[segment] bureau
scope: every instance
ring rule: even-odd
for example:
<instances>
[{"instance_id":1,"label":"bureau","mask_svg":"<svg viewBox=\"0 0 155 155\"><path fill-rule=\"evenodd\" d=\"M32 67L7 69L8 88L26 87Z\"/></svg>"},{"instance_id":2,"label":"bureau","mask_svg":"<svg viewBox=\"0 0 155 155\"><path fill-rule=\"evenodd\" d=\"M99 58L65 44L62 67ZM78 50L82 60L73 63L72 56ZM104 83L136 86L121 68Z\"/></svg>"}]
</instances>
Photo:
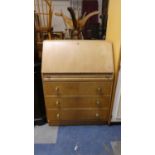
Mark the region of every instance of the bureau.
<instances>
[{"instance_id":1,"label":"bureau","mask_svg":"<svg viewBox=\"0 0 155 155\"><path fill-rule=\"evenodd\" d=\"M107 123L110 118L111 99L113 86L114 73L112 43L105 41L72 40L56 40L52 41L44 41L43 45L42 66L42 77L44 94L47 118L49 125L62 125L85 124L98 124Z\"/></svg>"}]
</instances>

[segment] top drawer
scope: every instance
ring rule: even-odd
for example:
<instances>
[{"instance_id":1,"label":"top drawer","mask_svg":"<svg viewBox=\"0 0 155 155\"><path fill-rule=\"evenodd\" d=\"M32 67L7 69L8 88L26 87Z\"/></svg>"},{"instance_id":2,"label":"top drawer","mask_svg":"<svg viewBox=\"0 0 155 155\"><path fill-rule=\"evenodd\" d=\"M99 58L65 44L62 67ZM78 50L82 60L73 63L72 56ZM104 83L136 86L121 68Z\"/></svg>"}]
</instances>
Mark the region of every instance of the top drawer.
<instances>
[{"instance_id":1,"label":"top drawer","mask_svg":"<svg viewBox=\"0 0 155 155\"><path fill-rule=\"evenodd\" d=\"M91 82L50 82L44 81L44 84L43 82L45 96L49 95L58 96L63 96L68 95L72 96L83 95L111 95L112 87L112 83L111 81L107 81Z\"/></svg>"}]
</instances>

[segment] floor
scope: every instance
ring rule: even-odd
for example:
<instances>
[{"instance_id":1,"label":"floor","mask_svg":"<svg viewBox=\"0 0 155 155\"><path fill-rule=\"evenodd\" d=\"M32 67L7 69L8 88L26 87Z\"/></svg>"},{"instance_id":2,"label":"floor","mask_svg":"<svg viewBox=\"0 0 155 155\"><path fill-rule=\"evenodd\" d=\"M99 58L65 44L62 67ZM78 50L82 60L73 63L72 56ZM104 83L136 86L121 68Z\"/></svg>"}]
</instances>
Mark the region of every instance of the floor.
<instances>
[{"instance_id":1,"label":"floor","mask_svg":"<svg viewBox=\"0 0 155 155\"><path fill-rule=\"evenodd\" d=\"M106 125L102 125L96 126L98 125L88 126L68 126L54 127L50 126L50 128L47 124L39 127L35 127L34 134L35 135L34 140L35 138L34 151L34 155L120 155L121 153L121 125L112 125L110 126Z\"/></svg>"}]
</instances>

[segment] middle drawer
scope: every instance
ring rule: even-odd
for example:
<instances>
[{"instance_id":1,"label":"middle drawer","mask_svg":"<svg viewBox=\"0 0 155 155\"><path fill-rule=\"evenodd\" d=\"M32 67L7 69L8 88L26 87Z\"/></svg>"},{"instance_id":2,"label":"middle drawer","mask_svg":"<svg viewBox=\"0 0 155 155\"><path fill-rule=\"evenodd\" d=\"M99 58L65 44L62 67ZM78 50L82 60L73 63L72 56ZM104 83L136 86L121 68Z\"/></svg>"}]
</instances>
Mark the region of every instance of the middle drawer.
<instances>
[{"instance_id":1,"label":"middle drawer","mask_svg":"<svg viewBox=\"0 0 155 155\"><path fill-rule=\"evenodd\" d=\"M57 97L45 97L46 103L47 108L76 108L108 108L110 104L110 96L105 96L103 97L59 97L61 98Z\"/></svg>"}]
</instances>

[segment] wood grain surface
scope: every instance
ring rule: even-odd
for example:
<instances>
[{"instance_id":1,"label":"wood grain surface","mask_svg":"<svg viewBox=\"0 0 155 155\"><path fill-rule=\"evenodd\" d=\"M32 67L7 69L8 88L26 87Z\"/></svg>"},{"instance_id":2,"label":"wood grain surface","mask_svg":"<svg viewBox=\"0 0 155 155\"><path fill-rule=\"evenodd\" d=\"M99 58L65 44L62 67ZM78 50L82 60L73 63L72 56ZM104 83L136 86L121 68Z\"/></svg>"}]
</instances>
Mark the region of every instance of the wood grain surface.
<instances>
[{"instance_id":1,"label":"wood grain surface","mask_svg":"<svg viewBox=\"0 0 155 155\"><path fill-rule=\"evenodd\" d=\"M108 73L113 73L113 58L112 45L110 42L104 41L81 40L80 40L53 40L49 41L44 41L43 46L42 68L42 73Z\"/></svg>"}]
</instances>

